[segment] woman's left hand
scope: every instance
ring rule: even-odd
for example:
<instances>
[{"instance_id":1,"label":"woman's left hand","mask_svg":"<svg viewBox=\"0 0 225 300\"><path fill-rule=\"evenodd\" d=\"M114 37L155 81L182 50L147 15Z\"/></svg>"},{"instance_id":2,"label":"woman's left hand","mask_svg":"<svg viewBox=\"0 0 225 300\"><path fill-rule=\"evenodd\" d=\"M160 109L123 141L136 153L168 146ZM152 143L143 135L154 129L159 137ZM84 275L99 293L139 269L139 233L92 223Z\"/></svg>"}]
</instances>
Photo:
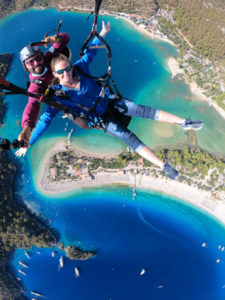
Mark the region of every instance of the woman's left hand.
<instances>
[{"instance_id":1,"label":"woman's left hand","mask_svg":"<svg viewBox=\"0 0 225 300\"><path fill-rule=\"evenodd\" d=\"M110 22L106 22L108 23L106 25L104 21L102 21L102 29L100 33L101 36L104 37L105 37L107 33L111 31L111 27Z\"/></svg>"}]
</instances>

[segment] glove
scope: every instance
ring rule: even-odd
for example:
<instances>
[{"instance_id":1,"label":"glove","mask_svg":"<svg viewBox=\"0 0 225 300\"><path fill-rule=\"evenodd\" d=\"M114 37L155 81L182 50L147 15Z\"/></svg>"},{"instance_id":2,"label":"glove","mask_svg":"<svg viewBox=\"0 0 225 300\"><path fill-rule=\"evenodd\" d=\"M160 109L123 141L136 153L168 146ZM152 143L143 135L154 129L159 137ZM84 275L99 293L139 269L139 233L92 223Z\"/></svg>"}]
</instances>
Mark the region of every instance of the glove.
<instances>
[{"instance_id":1,"label":"glove","mask_svg":"<svg viewBox=\"0 0 225 300\"><path fill-rule=\"evenodd\" d=\"M21 157L21 156L25 157L27 150L28 152L29 147L20 147L22 148L18 148L20 149L16 151L15 154L16 156Z\"/></svg>"}]
</instances>

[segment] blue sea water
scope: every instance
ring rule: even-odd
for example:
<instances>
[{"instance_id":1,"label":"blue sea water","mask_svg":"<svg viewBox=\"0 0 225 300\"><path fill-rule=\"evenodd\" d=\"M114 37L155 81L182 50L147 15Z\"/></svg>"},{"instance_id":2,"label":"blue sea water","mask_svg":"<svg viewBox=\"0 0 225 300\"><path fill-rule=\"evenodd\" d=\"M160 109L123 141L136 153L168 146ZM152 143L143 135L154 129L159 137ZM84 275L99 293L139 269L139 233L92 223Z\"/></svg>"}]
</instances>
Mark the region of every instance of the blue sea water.
<instances>
[{"instance_id":1,"label":"blue sea water","mask_svg":"<svg viewBox=\"0 0 225 300\"><path fill-rule=\"evenodd\" d=\"M63 199L59 198L49 199L47 203L40 196L35 200L43 217L49 220L50 224L56 231L60 232L61 238L66 244L74 244L87 249L97 250L97 256L86 261L74 261L64 258L64 267L59 270L59 258L63 253L57 250L55 257L51 256L52 249L42 250L34 248L30 251L31 255L30 260L26 257L23 250L16 250L13 260L13 264L16 275L21 277L26 288L28 297L31 290L40 292L48 299L76 299L80 300L119 299L144 299L208 299L225 299L225 282L224 271L225 255L218 247L225 244L224 227L209 216L194 208L168 197L144 191L138 190L136 200L132 201L132 188L124 187L119 189L115 187L109 187L79 192L75 195ZM22 268L28 276L21 275L18 271L21 267L18 263L19 259L27 264L29 269ZM80 270L80 277L76 278L74 271L75 266ZM145 274L141 276L140 272L145 268ZM206 243L207 247L202 247L202 243ZM216 264L217 259L222 261Z\"/></svg>"},{"instance_id":2,"label":"blue sea water","mask_svg":"<svg viewBox=\"0 0 225 300\"><path fill-rule=\"evenodd\" d=\"M20 168L15 185L16 197L47 222L56 232L65 245L71 244L97 251L97 256L86 261L72 261L65 257L65 253L55 249L56 255L51 257L52 249L40 249L34 248L29 251L31 258L26 258L24 250L17 249L12 257L12 268L15 276L21 278L28 297L32 299L31 290L44 294L45 299L56 300L72 299L81 300L122 300L126 299L135 300L187 300L191 299L220 300L225 299L225 273L224 269L225 255L221 250L225 243L225 227L207 214L179 200L156 193L138 190L136 199L132 201L132 188L116 186L90 189L83 189L54 197L40 194L37 188L37 174L44 154L55 142L58 137L64 137L72 126L59 116L43 137L33 148L24 160L14 159ZM124 21L106 17L100 17L99 21L110 19L112 31L106 39L112 47L113 55L113 76L123 94L139 103L154 106L182 116L201 117L205 122L204 130L198 132L198 142L204 148L217 153L224 153L224 122L213 109L205 103L195 100L182 80L172 81L166 63L167 56L176 56L176 50L169 45L151 40L131 28ZM27 42L40 40L46 31L56 27L59 20L63 16L62 30L70 33L71 37L70 46L74 60L79 57L79 50L90 30L92 24L83 22L87 15L70 13L60 13L53 9L47 10L32 10L12 15L0 21L0 52L19 51ZM138 119L133 119L130 128L149 146L166 145L186 140L186 136L182 130L174 126ZM75 130L74 139L78 147L92 151L121 152L125 147L121 142L98 131ZM0 136L12 139L16 137L20 130L19 122L27 99L21 96L12 96L5 99L8 108L4 123L4 127L0 129ZM18 85L25 86L26 77L17 53L14 59L12 68L7 78ZM103 70L105 57L102 53L97 58L92 70L100 74ZM64 255L64 267L59 270L59 257ZM75 279L74 266L80 269L80 277ZM18 265L20 260L28 265L28 270ZM22 268L27 273L26 277L17 271ZM144 268L146 273L141 277L140 273ZM150 126L151 130L146 130L146 126ZM201 247L204 242L208 247Z\"/></svg>"}]
</instances>

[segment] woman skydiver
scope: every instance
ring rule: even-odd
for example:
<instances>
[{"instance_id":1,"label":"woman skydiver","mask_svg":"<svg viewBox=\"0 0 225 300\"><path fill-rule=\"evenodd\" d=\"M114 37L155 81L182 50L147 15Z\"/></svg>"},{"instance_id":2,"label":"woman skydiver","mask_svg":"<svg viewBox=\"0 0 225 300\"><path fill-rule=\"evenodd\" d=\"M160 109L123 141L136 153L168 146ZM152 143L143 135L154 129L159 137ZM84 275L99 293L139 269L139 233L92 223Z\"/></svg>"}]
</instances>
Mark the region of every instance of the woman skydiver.
<instances>
[{"instance_id":1,"label":"woman skydiver","mask_svg":"<svg viewBox=\"0 0 225 300\"><path fill-rule=\"evenodd\" d=\"M104 93L100 96L102 88L94 79L85 74L90 74L89 69L89 65L96 54L97 50L93 48L89 48L81 58L72 65L66 56L60 54L51 60L51 66L53 74L58 83L54 85L55 94L63 94L67 97L56 99L71 110L68 116L74 123L83 128L90 129L94 127L103 128L108 133L121 139L131 148L137 153L152 163L158 166L171 178L176 180L179 174L177 170L174 169L172 165L165 163L159 158L128 129L123 123L123 118L131 117L135 116L165 122L176 124L180 125L184 130L188 130L192 129L197 130L201 129L203 125L203 121L199 120L195 121L188 119L184 119L161 110L137 104L127 99L115 97L107 86L104 90ZM32 134L30 141L31 146L48 127L53 119L60 110L49 106L44 114L42 114ZM100 34L103 38L110 30L110 24L102 22L102 30ZM23 148L16 152L17 156L25 155L27 149ZM99 46L101 43L96 37L93 41L93 45Z\"/></svg>"}]
</instances>

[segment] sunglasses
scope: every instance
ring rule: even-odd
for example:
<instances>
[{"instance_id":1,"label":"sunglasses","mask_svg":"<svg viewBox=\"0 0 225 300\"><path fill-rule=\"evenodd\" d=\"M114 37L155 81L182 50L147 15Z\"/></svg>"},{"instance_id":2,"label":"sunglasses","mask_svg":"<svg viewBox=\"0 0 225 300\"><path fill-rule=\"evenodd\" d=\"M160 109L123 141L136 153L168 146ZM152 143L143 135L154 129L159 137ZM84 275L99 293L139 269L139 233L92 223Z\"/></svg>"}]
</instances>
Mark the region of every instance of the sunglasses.
<instances>
[{"instance_id":1,"label":"sunglasses","mask_svg":"<svg viewBox=\"0 0 225 300\"><path fill-rule=\"evenodd\" d=\"M66 67L66 68L55 71L55 73L59 74L63 74L65 70L67 72L68 72L72 70L72 68L73 67L70 66Z\"/></svg>"},{"instance_id":2,"label":"sunglasses","mask_svg":"<svg viewBox=\"0 0 225 300\"><path fill-rule=\"evenodd\" d=\"M35 65L34 64L34 61L39 62L41 62L43 59L43 55L40 54L38 55L32 59L31 59L27 61L25 61L25 64L31 66Z\"/></svg>"}]
</instances>

